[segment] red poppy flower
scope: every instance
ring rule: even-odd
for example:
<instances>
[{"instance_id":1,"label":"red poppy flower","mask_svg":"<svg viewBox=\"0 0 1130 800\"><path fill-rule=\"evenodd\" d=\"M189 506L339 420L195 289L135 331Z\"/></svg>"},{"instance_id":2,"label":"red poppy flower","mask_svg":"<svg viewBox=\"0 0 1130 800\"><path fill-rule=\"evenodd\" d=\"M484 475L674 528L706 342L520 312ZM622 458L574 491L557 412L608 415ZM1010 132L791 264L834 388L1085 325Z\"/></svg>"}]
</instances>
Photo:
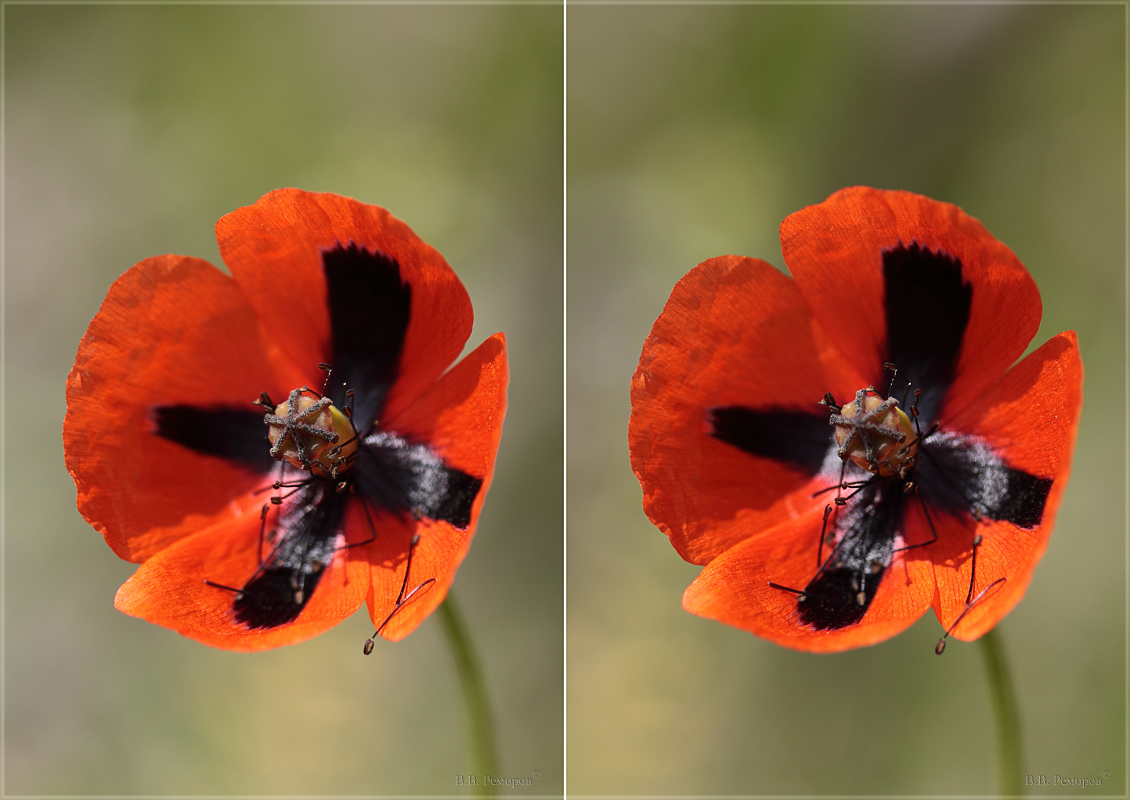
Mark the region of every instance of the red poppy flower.
<instances>
[{"instance_id":1,"label":"red poppy flower","mask_svg":"<svg viewBox=\"0 0 1130 800\"><path fill-rule=\"evenodd\" d=\"M700 264L678 283L646 342L633 381L629 439L633 468L643 487L645 511L685 560L706 566L682 597L684 608L799 650L838 651L879 642L907 628L931 606L948 633L972 641L993 627L1022 597L1048 541L1067 480L1082 400L1082 366L1074 332L1061 333L1016 364L1038 328L1042 307L1037 287L1014 254L959 208L912 194L855 187L786 218L780 232L791 279L760 260L726 255Z\"/></svg>"},{"instance_id":2,"label":"red poppy flower","mask_svg":"<svg viewBox=\"0 0 1130 800\"><path fill-rule=\"evenodd\" d=\"M446 373L471 333L473 314L465 289L441 256L386 210L339 196L283 189L220 219L216 234L230 277L199 258L169 255L146 259L117 279L81 342L68 382L64 442L66 463L78 489L78 508L121 558L142 564L116 595L117 608L218 648L251 651L299 642L330 628L365 603L382 636L394 641L406 636L443 600L471 540L492 473L504 415L508 376L504 336L496 333Z\"/></svg>"}]
</instances>

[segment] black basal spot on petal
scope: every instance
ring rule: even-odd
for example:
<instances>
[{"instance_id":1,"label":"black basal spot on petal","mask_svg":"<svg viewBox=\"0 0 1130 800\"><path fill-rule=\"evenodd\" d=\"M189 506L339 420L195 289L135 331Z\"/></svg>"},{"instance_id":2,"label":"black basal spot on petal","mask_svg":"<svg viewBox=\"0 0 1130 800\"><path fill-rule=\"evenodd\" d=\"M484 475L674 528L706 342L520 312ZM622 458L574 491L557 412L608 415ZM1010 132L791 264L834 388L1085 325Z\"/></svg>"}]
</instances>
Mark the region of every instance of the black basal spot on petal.
<instances>
[{"instance_id":1,"label":"black basal spot on petal","mask_svg":"<svg viewBox=\"0 0 1130 800\"><path fill-rule=\"evenodd\" d=\"M261 566L232 602L235 620L249 628L262 629L277 627L295 620L309 601L326 568L333 560L338 549L346 500L346 496L336 492L332 481L314 478L285 501L278 511L272 506L267 519L268 540L274 543Z\"/></svg>"},{"instance_id":2,"label":"black basal spot on petal","mask_svg":"<svg viewBox=\"0 0 1130 800\"><path fill-rule=\"evenodd\" d=\"M986 503L986 516L999 521L1007 521L1025 529L1032 529L1041 523L1046 502L1053 483L1052 479L1042 478L1006 466L1006 484L1001 492L995 495L990 502Z\"/></svg>"},{"instance_id":3,"label":"black basal spot on petal","mask_svg":"<svg viewBox=\"0 0 1130 800\"><path fill-rule=\"evenodd\" d=\"M396 379L411 311L412 286L402 281L399 264L384 252L370 251L352 242L324 251L322 257L327 283L327 299L331 324L333 350L330 362L334 372L328 393L338 407L343 407L346 387L354 391L353 418L358 430L364 431L378 418L387 392Z\"/></svg>"},{"instance_id":4,"label":"black basal spot on petal","mask_svg":"<svg viewBox=\"0 0 1130 800\"><path fill-rule=\"evenodd\" d=\"M857 624L862 620L877 590L886 568L882 567L877 573L864 573L854 568L828 569L821 573L806 587L804 599L798 600L797 606L801 622L817 630L837 630ZM859 594L863 591L863 602L859 603Z\"/></svg>"},{"instance_id":5,"label":"black basal spot on petal","mask_svg":"<svg viewBox=\"0 0 1130 800\"><path fill-rule=\"evenodd\" d=\"M849 504L839 509L834 528L843 533L825 566L805 588L803 597L798 599L797 608L801 622L818 630L837 630L859 623L866 613L893 556L895 538L901 525L904 499L901 484L898 480L878 478L858 492Z\"/></svg>"},{"instance_id":6,"label":"black basal spot on petal","mask_svg":"<svg viewBox=\"0 0 1130 800\"><path fill-rule=\"evenodd\" d=\"M1008 522L1028 530L1040 524L1053 481L1008 466L985 441L975 437L942 431L929 438L924 444L916 468L916 478L924 501L951 513Z\"/></svg>"},{"instance_id":7,"label":"black basal spot on petal","mask_svg":"<svg viewBox=\"0 0 1130 800\"><path fill-rule=\"evenodd\" d=\"M289 567L268 567L246 585L233 603L233 612L237 621L251 629L269 629L293 622L299 615L312 595L324 571L324 566L315 566L311 569L297 569Z\"/></svg>"},{"instance_id":8,"label":"black basal spot on petal","mask_svg":"<svg viewBox=\"0 0 1130 800\"><path fill-rule=\"evenodd\" d=\"M971 284L964 282L960 260L942 251L934 252L913 241L882 252L888 346L887 361L896 365L900 373L923 391L917 407L925 424L935 420L945 394L953 380L970 313L973 289Z\"/></svg>"},{"instance_id":9,"label":"black basal spot on petal","mask_svg":"<svg viewBox=\"0 0 1130 800\"><path fill-rule=\"evenodd\" d=\"M832 446L832 435L827 413L815 414L795 411L775 410L757 411L743 406L728 406L709 409L707 415L711 428L710 434L715 438L751 454L781 461L812 476L819 472Z\"/></svg>"},{"instance_id":10,"label":"black basal spot on petal","mask_svg":"<svg viewBox=\"0 0 1130 800\"><path fill-rule=\"evenodd\" d=\"M277 464L269 455L269 445L263 412L225 407L200 407L189 405L155 406L152 411L156 434L199 453L232 460L259 473L268 473Z\"/></svg>"},{"instance_id":11,"label":"black basal spot on petal","mask_svg":"<svg viewBox=\"0 0 1130 800\"><path fill-rule=\"evenodd\" d=\"M420 518L425 517L446 522L464 530L470 523L472 505L482 485L482 480L450 466L426 444L413 443L391 432L377 431L362 440L357 462L353 468L357 491L380 508L398 514Z\"/></svg>"}]
</instances>

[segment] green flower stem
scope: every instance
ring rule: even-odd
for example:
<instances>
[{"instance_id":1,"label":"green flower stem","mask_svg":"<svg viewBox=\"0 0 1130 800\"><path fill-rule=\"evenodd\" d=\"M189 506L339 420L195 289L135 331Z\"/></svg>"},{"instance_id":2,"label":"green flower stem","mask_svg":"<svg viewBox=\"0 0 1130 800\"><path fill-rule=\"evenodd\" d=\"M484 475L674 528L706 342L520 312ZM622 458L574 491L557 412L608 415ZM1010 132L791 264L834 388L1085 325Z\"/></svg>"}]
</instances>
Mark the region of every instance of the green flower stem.
<instances>
[{"instance_id":1,"label":"green flower stem","mask_svg":"<svg viewBox=\"0 0 1130 800\"><path fill-rule=\"evenodd\" d=\"M1023 795L1020 731L1018 708L1007 662L995 627L979 639L985 664L996 721L998 744L998 784L1000 797L1015 797Z\"/></svg>"},{"instance_id":2,"label":"green flower stem","mask_svg":"<svg viewBox=\"0 0 1130 800\"><path fill-rule=\"evenodd\" d=\"M452 595L450 592L438 611L453 654L467 706L472 754L472 766L478 781L475 785L476 796L495 797L495 788L483 780L484 776L498 776L493 722L485 686L474 649Z\"/></svg>"}]
</instances>

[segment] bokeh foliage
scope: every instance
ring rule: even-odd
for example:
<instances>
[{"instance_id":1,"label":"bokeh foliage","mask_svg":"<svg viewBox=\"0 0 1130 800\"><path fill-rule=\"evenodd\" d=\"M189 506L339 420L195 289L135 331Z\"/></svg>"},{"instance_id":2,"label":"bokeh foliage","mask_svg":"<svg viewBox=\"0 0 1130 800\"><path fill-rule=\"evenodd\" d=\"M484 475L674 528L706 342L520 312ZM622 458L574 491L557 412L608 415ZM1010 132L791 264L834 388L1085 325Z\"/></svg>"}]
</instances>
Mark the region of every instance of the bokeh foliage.
<instances>
[{"instance_id":1,"label":"bokeh foliage","mask_svg":"<svg viewBox=\"0 0 1130 800\"><path fill-rule=\"evenodd\" d=\"M368 659L360 653L371 624L363 611L316 641L251 656L213 650L114 611L112 597L133 566L119 561L74 509L74 486L64 468L61 443L65 380L81 336L113 280L137 260L163 253L182 253L220 262L212 226L220 216L281 185L335 192L385 206L444 254L467 286L477 313L471 347L499 329L509 336L512 378L509 410L494 481L473 547L453 586L483 661L500 739L502 777L541 776L527 792L557 794L562 788L562 140L562 21L560 9L546 6L183 5L5 6L5 573L5 792L17 794L462 794L455 777L470 771L462 696L438 620L430 620L400 645L380 644Z\"/></svg>"},{"instance_id":2,"label":"bokeh foliage","mask_svg":"<svg viewBox=\"0 0 1130 800\"><path fill-rule=\"evenodd\" d=\"M445 254L467 284L478 314L472 345L500 328L509 334L514 378L498 473L471 553L456 582L494 690L505 774L542 773L534 792L561 791L561 8L550 6L6 6L5 11L5 790L10 793L448 793L466 764L460 696L436 623L362 660L363 614L311 643L253 657L210 650L112 611L111 593L129 573L73 510L73 489L61 463L62 386L79 337L112 280L137 259L170 251L218 259L211 222L281 184L339 192L387 206ZM992 727L979 653L955 642L940 660L931 652L939 627L930 617L890 643L830 658L790 652L681 611L678 596L694 574L643 516L627 457L628 384L643 340L675 281L700 260L732 251L781 263L776 227L786 215L851 183L915 190L962 206L1017 252L1040 284L1046 308L1037 343L1067 327L1078 330L1088 375L1075 471L1051 545L1025 600L1002 625L1020 694L1028 771L1053 777L1112 776L1102 792L1125 792L1125 399L1124 10L1118 6L635 5L568 8L569 791L576 793L984 793L993 786Z\"/></svg>"},{"instance_id":3,"label":"bokeh foliage","mask_svg":"<svg viewBox=\"0 0 1130 800\"><path fill-rule=\"evenodd\" d=\"M759 257L783 269L777 227L787 215L851 184L910 190L960 205L1021 256L1042 290L1045 312L1036 345L1065 328L1078 330L1086 371L1085 402L1072 479L1051 544L1024 601L1001 625L1021 704L1026 773L1071 778L1108 776L1101 788L1048 787L1043 793L1121 793L1126 790L1125 441L1125 7L1116 5L787 4L570 6L568 17L568 418L568 763L570 792L612 794L849 795L983 795L995 789L995 739L986 681L976 646L953 642L940 659L932 651L941 628L931 614L905 634L881 645L831 657L792 652L680 610L680 595L699 569L683 562L640 510L641 492L628 463L629 384L643 342L676 280L704 259L729 253Z\"/></svg>"}]
</instances>

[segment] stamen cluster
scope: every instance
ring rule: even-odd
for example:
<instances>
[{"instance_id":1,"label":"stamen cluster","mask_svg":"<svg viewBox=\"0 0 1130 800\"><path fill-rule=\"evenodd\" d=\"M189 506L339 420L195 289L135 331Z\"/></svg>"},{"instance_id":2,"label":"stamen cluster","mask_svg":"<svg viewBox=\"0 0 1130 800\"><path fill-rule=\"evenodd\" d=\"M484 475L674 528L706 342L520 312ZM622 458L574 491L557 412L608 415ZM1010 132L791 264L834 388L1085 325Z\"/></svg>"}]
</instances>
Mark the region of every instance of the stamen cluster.
<instances>
[{"instance_id":1,"label":"stamen cluster","mask_svg":"<svg viewBox=\"0 0 1130 800\"><path fill-rule=\"evenodd\" d=\"M834 428L834 437L841 460L851 460L863 469L887 477L898 475L905 477L904 473L913 463L918 448L910 418L900 408L896 397L881 398L872 386L857 392L854 400L838 409L829 403L832 412L828 421Z\"/></svg>"},{"instance_id":2,"label":"stamen cluster","mask_svg":"<svg viewBox=\"0 0 1130 800\"><path fill-rule=\"evenodd\" d=\"M292 391L286 401L265 414L264 421L268 426L268 438L271 444L270 455L276 459L284 459L302 470L334 478L350 467L357 448L356 434L349 419L326 397L317 395L306 386ZM264 396L259 402L269 408L272 404L269 397Z\"/></svg>"}]
</instances>

